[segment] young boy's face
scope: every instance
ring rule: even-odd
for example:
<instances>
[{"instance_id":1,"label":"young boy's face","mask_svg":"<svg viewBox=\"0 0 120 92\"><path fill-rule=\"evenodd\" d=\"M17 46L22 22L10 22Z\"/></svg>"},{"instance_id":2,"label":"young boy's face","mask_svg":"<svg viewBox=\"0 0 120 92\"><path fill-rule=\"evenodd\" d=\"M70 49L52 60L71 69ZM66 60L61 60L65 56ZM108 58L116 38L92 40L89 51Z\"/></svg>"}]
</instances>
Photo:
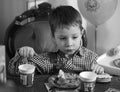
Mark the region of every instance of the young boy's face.
<instances>
[{"instance_id":1,"label":"young boy's face","mask_svg":"<svg viewBox=\"0 0 120 92\"><path fill-rule=\"evenodd\" d=\"M74 53L80 46L81 36L82 36L80 28L78 25L73 25L75 26L70 26L67 28L57 28L54 34L56 36L54 38L58 47L58 49L65 53L66 55L70 55Z\"/></svg>"}]
</instances>

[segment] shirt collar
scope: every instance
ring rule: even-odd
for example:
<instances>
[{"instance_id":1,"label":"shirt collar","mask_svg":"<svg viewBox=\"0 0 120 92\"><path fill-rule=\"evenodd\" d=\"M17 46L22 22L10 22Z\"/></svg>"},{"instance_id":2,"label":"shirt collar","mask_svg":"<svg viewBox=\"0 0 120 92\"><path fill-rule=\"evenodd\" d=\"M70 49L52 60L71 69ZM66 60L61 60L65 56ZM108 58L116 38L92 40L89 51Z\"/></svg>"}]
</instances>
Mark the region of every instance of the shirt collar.
<instances>
[{"instance_id":1,"label":"shirt collar","mask_svg":"<svg viewBox=\"0 0 120 92\"><path fill-rule=\"evenodd\" d=\"M74 53L74 55L83 56L84 54L83 47L80 46L78 50Z\"/></svg>"}]
</instances>

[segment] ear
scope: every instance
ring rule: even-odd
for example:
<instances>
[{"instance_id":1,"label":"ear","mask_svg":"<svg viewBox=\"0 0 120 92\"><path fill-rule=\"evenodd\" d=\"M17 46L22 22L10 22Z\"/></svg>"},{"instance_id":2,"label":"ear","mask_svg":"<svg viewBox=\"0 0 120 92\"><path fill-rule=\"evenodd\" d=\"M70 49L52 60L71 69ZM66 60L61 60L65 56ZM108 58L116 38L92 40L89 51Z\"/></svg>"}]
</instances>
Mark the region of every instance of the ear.
<instances>
[{"instance_id":1,"label":"ear","mask_svg":"<svg viewBox=\"0 0 120 92\"><path fill-rule=\"evenodd\" d=\"M81 35L83 35L85 30L82 26L81 31Z\"/></svg>"},{"instance_id":2,"label":"ear","mask_svg":"<svg viewBox=\"0 0 120 92\"><path fill-rule=\"evenodd\" d=\"M81 37L80 44L80 46L83 46L83 42Z\"/></svg>"},{"instance_id":3,"label":"ear","mask_svg":"<svg viewBox=\"0 0 120 92\"><path fill-rule=\"evenodd\" d=\"M82 43L84 47L87 47L87 42L86 31L83 27L81 31L82 37Z\"/></svg>"}]
</instances>

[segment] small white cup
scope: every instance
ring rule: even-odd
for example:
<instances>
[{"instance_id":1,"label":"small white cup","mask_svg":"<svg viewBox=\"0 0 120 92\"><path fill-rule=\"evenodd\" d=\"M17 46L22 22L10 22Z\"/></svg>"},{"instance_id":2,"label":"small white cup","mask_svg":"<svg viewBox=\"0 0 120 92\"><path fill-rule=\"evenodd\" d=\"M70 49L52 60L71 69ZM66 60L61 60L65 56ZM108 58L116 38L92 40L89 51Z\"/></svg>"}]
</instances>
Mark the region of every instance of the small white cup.
<instances>
[{"instance_id":1,"label":"small white cup","mask_svg":"<svg viewBox=\"0 0 120 92\"><path fill-rule=\"evenodd\" d=\"M83 71L85 72L81 72L79 75L80 81L81 79L81 91L84 92L94 92L95 82L96 82L97 74L91 71Z\"/></svg>"},{"instance_id":2,"label":"small white cup","mask_svg":"<svg viewBox=\"0 0 120 92\"><path fill-rule=\"evenodd\" d=\"M20 80L21 84L23 84L25 86L29 87L33 85L34 77L35 66L30 64L21 64L23 65L19 65L18 70L19 68L20 76Z\"/></svg>"}]
</instances>

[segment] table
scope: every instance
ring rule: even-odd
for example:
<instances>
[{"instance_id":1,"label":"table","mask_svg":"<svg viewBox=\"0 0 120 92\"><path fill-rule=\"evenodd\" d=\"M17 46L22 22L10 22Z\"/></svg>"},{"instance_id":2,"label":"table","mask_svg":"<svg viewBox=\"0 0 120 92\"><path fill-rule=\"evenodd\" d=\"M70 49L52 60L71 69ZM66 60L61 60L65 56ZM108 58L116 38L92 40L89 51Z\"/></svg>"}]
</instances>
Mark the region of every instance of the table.
<instances>
[{"instance_id":1,"label":"table","mask_svg":"<svg viewBox=\"0 0 120 92\"><path fill-rule=\"evenodd\" d=\"M8 77L8 79L14 81L16 85L17 89L17 92L47 92L47 90L44 84L46 81L47 83L47 79L48 79L50 75L40 75L38 76L39 75L35 76L34 83L32 87L26 87L20 84L20 82L19 77Z\"/></svg>"},{"instance_id":2,"label":"table","mask_svg":"<svg viewBox=\"0 0 120 92\"><path fill-rule=\"evenodd\" d=\"M17 89L18 91L16 92L47 92L47 90L44 84L46 81L47 83L47 80L49 76L50 75L38 75L40 76L35 76L34 85L31 87L25 87L21 85L20 86L19 77L9 77L9 79L14 81L16 84ZM95 90L95 92L105 92L105 90L107 90L109 88L115 88L120 90L120 78L116 76L113 76L112 81L109 83L96 83Z\"/></svg>"}]
</instances>

